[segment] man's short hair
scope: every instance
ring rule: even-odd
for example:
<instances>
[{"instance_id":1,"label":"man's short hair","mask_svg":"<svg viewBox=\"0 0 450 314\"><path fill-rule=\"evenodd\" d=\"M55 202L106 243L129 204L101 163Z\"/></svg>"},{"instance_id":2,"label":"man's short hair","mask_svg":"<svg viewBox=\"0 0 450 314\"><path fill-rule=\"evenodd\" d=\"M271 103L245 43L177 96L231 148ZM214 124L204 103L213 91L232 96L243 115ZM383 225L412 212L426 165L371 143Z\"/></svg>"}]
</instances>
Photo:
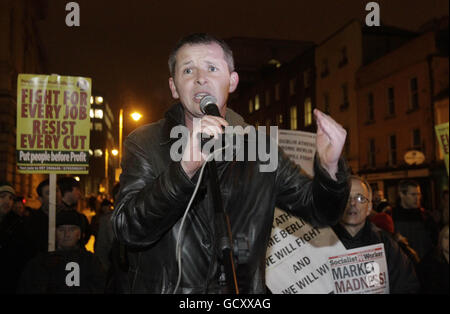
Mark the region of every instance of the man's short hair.
<instances>
[{"instance_id":1,"label":"man's short hair","mask_svg":"<svg viewBox=\"0 0 450 314\"><path fill-rule=\"evenodd\" d=\"M205 45L215 43L219 45L223 50L225 59L228 65L228 68L230 73L234 71L234 62L233 55L232 51L229 46L226 42L209 34L205 33L193 33L179 40L171 52L169 56L168 63L170 75L172 78L175 74L176 60L176 56L179 50L185 45L198 45L203 44Z\"/></svg>"},{"instance_id":2,"label":"man's short hair","mask_svg":"<svg viewBox=\"0 0 450 314\"><path fill-rule=\"evenodd\" d=\"M363 178L359 176L353 175L351 175L349 179L359 181L365 185L368 191L368 196L369 202L372 202L372 189L369 183Z\"/></svg>"},{"instance_id":3,"label":"man's short hair","mask_svg":"<svg viewBox=\"0 0 450 314\"><path fill-rule=\"evenodd\" d=\"M36 189L36 191L38 195L38 196L43 197L43 189L45 186L49 186L49 179L46 179L39 183L39 184Z\"/></svg>"},{"instance_id":4,"label":"man's short hair","mask_svg":"<svg viewBox=\"0 0 450 314\"><path fill-rule=\"evenodd\" d=\"M403 194L406 194L408 191L409 187L411 187L416 188L420 186L418 182L413 180L407 179L409 180L401 180L398 185L398 187L399 191Z\"/></svg>"},{"instance_id":5,"label":"man's short hair","mask_svg":"<svg viewBox=\"0 0 450 314\"><path fill-rule=\"evenodd\" d=\"M72 177L60 177L62 178L58 179L58 186L60 189L62 197L63 196L64 196L66 192L70 192L72 191L74 187L80 188L80 183L77 181Z\"/></svg>"}]
</instances>

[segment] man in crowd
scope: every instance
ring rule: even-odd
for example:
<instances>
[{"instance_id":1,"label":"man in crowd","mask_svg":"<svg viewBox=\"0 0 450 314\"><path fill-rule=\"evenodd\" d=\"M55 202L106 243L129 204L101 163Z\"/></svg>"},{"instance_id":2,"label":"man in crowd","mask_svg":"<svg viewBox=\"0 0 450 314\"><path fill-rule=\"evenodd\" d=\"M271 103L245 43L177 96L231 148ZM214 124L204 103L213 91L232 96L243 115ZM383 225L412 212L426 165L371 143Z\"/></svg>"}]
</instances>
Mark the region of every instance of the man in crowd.
<instances>
[{"instance_id":1,"label":"man in crowd","mask_svg":"<svg viewBox=\"0 0 450 314\"><path fill-rule=\"evenodd\" d=\"M239 77L235 71L232 53L227 44L221 40L206 34L193 34L179 41L169 58L169 86L173 97L180 101L166 112L165 119L153 124L144 126L132 133L125 141L120 190L113 215L113 228L118 239L134 249L130 253L130 275L132 292L143 293L220 293L224 291L220 283L221 270L223 263L216 241L215 213L210 201L211 195L206 183L202 184L186 217L186 224L177 242L182 218L199 178L199 174L208 154L202 151L200 137L201 132L218 139L224 133L223 128L227 126L246 126L242 118L227 107L228 95L237 88ZM224 210L228 215L234 240L240 237L246 244L246 259L241 261L238 255L237 272L237 283L240 293L265 293L265 254L273 220L274 207L277 206L316 225L328 225L336 222L345 207L349 190L348 171L340 157L346 136L345 130L330 117L316 110L315 115L317 123L317 152L314 165L315 175L313 180L306 176L280 149L275 155L277 166L273 172L261 171L262 160L258 157L256 161L230 161L216 162ZM177 139L170 136L173 129L183 125L189 134L181 162L170 157L171 148ZM214 96L220 116L207 115L200 109L200 103L205 96ZM176 244L180 245L180 259L176 257ZM248 142L244 142L244 150L248 149Z\"/></svg>"},{"instance_id":2,"label":"man in crowd","mask_svg":"<svg viewBox=\"0 0 450 314\"><path fill-rule=\"evenodd\" d=\"M418 254L421 259L426 255L427 255L437 242L437 227L428 211L421 207L421 199L422 195L420 186L416 181L410 180L403 180L399 182L398 188L399 202L398 206L394 209L392 214L394 222L395 230L407 238L410 245Z\"/></svg>"},{"instance_id":3,"label":"man in crowd","mask_svg":"<svg viewBox=\"0 0 450 314\"><path fill-rule=\"evenodd\" d=\"M0 182L0 294L10 294L15 293L19 276L25 264L31 256L31 252L28 248L28 245L23 218L15 213L12 209L16 194L14 189L8 182Z\"/></svg>"},{"instance_id":4,"label":"man in crowd","mask_svg":"<svg viewBox=\"0 0 450 314\"><path fill-rule=\"evenodd\" d=\"M99 260L92 253L87 251L81 244L81 240L82 234L81 230L83 223L81 216L76 211L60 211L56 217L56 250L53 252L42 252L30 261L21 276L18 293L42 293L46 294L77 293L103 293L105 288L106 280L106 274Z\"/></svg>"},{"instance_id":5,"label":"man in crowd","mask_svg":"<svg viewBox=\"0 0 450 314\"><path fill-rule=\"evenodd\" d=\"M49 179L45 179L37 186L36 191L38 195L38 198L41 203L41 205L39 209L31 211L30 215L26 222L29 241L34 253L33 256L34 256L39 252L47 252L48 250L49 216L49 202L50 204L49 196L50 194ZM57 186L56 191L56 212L61 208L61 193L59 188Z\"/></svg>"},{"instance_id":6,"label":"man in crowd","mask_svg":"<svg viewBox=\"0 0 450 314\"><path fill-rule=\"evenodd\" d=\"M89 226L89 222L87 218L84 214L78 212L77 209L78 202L81 198L82 194L81 193L80 186L79 182L72 177L60 177L57 182L58 187L61 193L61 204L62 202L61 211L74 211L80 215L82 221L81 232L82 232L81 243L83 246L87 244L92 233Z\"/></svg>"},{"instance_id":7,"label":"man in crowd","mask_svg":"<svg viewBox=\"0 0 450 314\"><path fill-rule=\"evenodd\" d=\"M336 234L346 248L347 249L352 249L382 243L384 244L385 253L388 271L390 293L417 293L419 290L419 283L412 263L406 255L402 251L390 234L371 223L368 218L372 209L372 193L370 185L361 177L351 176L351 190L347 206L339 223L332 227Z\"/></svg>"}]
</instances>

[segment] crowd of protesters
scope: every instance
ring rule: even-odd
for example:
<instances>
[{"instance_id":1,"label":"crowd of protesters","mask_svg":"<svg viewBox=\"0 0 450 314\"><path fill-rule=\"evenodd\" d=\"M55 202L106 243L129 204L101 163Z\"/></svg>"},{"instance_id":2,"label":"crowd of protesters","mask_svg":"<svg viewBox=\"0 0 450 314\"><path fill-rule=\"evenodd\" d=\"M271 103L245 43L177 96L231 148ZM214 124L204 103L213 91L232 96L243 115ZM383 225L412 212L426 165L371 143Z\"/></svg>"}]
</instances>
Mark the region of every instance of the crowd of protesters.
<instances>
[{"instance_id":1,"label":"crowd of protesters","mask_svg":"<svg viewBox=\"0 0 450 314\"><path fill-rule=\"evenodd\" d=\"M57 181L55 251L48 252L49 204L49 180L42 181L37 188L37 193L42 206L36 210L26 206L24 198L18 195L12 186L5 182L0 182L0 294L27 293L128 293L128 275L127 248L115 239L111 223L111 217L114 207L114 199L90 197L86 211L77 211L77 204L81 198L80 183L70 177L62 177ZM413 266L413 270L408 269L409 281L413 274L421 285L408 292L431 293L449 293L449 259L448 190L444 191L439 209L430 211L421 206L421 191L418 183L410 180L400 181L398 188L399 198L397 204L393 204L386 199L382 191L373 191L364 200L372 198L372 205L367 212L367 221L353 234L343 218L342 224L332 227L346 246L355 246L357 235L367 229L376 231L385 240L388 235L390 246L394 241L404 256ZM84 248L92 235L95 240L93 253ZM352 194L349 203L356 207L364 202ZM343 215L351 215L351 205ZM118 192L118 185L114 188L113 195Z\"/></svg>"}]
</instances>

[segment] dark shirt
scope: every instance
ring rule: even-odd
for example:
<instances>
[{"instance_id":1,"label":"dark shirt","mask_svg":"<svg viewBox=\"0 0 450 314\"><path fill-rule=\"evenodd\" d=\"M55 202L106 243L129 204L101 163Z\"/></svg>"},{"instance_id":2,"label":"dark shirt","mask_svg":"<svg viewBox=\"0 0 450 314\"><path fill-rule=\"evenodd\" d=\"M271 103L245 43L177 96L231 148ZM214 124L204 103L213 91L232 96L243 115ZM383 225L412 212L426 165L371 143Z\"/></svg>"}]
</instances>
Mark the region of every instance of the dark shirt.
<instances>
[{"instance_id":1,"label":"dark shirt","mask_svg":"<svg viewBox=\"0 0 450 314\"><path fill-rule=\"evenodd\" d=\"M83 248L71 250L58 250L54 252L40 253L33 259L28 264L21 276L18 293L38 293L51 294L55 293L62 294L68 293L72 294L83 293L103 293L105 288L106 280L106 275L98 258Z\"/></svg>"},{"instance_id":2,"label":"dark shirt","mask_svg":"<svg viewBox=\"0 0 450 314\"><path fill-rule=\"evenodd\" d=\"M407 256L404 254L390 234L383 230L377 227L368 220L367 219L364 227L354 236L350 235L343 226L339 224L332 228L347 250L376 244L383 243L386 256L386 260L388 271L390 293L394 294L399 293L418 293L420 286L413 265Z\"/></svg>"},{"instance_id":3,"label":"dark shirt","mask_svg":"<svg viewBox=\"0 0 450 314\"><path fill-rule=\"evenodd\" d=\"M421 292L429 294L449 294L449 264L445 258L442 252L436 249L426 256L421 262L418 267L418 273L421 284Z\"/></svg>"},{"instance_id":4,"label":"dark shirt","mask_svg":"<svg viewBox=\"0 0 450 314\"><path fill-rule=\"evenodd\" d=\"M5 215L0 223L0 295L5 293L10 294L15 293L20 274L27 261L31 258L31 253L29 248L25 231L24 219L11 211Z\"/></svg>"},{"instance_id":5,"label":"dark shirt","mask_svg":"<svg viewBox=\"0 0 450 314\"><path fill-rule=\"evenodd\" d=\"M409 244L418 254L421 259L429 253L437 242L437 228L428 212L422 208L410 209L406 209L399 206L393 210L392 217L394 221L395 231L407 238Z\"/></svg>"}]
</instances>

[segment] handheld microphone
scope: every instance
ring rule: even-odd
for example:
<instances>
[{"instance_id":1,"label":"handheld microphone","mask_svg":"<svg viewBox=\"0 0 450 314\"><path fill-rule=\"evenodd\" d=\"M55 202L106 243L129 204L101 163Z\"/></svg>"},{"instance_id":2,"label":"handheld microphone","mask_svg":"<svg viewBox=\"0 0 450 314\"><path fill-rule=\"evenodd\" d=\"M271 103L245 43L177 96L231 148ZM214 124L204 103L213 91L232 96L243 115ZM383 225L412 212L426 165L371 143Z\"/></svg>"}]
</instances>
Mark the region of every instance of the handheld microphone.
<instances>
[{"instance_id":1,"label":"handheld microphone","mask_svg":"<svg viewBox=\"0 0 450 314\"><path fill-rule=\"evenodd\" d=\"M203 97L200 103L200 108L201 110L204 114L223 118L220 114L217 104L217 99L213 96L209 95L204 97ZM208 142L213 139L213 137L203 134L202 136L201 134L202 150L204 145ZM225 137L224 139L223 135L221 140L223 146L225 145L224 140L225 142ZM210 154L213 150L212 146L211 149ZM224 128L222 125L222 129L224 130Z\"/></svg>"},{"instance_id":2,"label":"handheld microphone","mask_svg":"<svg viewBox=\"0 0 450 314\"><path fill-rule=\"evenodd\" d=\"M200 107L201 111L207 115L221 117L217 104L217 99L213 96L210 95L203 97L200 103Z\"/></svg>"}]
</instances>

